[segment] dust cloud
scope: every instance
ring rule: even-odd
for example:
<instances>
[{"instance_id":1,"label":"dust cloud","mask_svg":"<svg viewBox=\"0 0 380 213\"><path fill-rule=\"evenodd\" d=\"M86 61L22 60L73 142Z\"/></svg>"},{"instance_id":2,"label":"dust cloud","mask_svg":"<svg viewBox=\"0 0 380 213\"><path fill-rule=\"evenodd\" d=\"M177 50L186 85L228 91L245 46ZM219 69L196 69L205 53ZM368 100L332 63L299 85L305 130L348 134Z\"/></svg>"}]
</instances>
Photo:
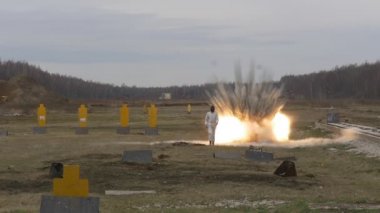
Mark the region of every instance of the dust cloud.
<instances>
[{"instance_id":1,"label":"dust cloud","mask_svg":"<svg viewBox=\"0 0 380 213\"><path fill-rule=\"evenodd\" d=\"M240 120L260 122L265 118L273 117L275 113L279 111L284 104L280 99L282 92L282 86L277 86L271 81L265 81L258 84L256 81L254 65L251 64L248 76L246 77L246 81L243 80L243 76L240 64L236 62L235 67L235 82L231 84L223 82L218 82L215 90L211 92L207 91L211 104L215 106L219 112L224 115L230 115L239 118Z\"/></svg>"},{"instance_id":2,"label":"dust cloud","mask_svg":"<svg viewBox=\"0 0 380 213\"><path fill-rule=\"evenodd\" d=\"M254 142L247 144L242 143L234 145L242 145L246 146L248 145L261 146L274 147L289 148L304 147L319 146L323 146L331 144L347 144L351 143L359 137L357 135L354 129L345 129L341 130L340 134L333 138L308 138L297 140L291 140L284 142L280 143L266 142Z\"/></svg>"}]
</instances>

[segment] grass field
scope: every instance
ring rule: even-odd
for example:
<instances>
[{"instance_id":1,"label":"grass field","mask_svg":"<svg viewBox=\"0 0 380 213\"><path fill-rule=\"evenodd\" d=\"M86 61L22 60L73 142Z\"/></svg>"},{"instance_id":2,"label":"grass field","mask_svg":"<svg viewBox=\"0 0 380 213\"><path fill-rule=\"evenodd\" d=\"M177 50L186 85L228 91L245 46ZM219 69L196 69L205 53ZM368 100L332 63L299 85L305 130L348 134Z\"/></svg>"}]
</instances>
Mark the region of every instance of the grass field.
<instances>
[{"instance_id":1,"label":"grass field","mask_svg":"<svg viewBox=\"0 0 380 213\"><path fill-rule=\"evenodd\" d=\"M81 168L81 177L89 179L91 195L101 197L101 212L133 212L139 210L149 212L272 212L319 212L328 207L344 210L357 208L361 212L378 212L380 209L369 209L375 205L380 206L380 158L369 158L364 154L349 153L350 145L338 144L300 148L264 148L265 151L273 152L276 157L296 157L297 178L282 178L273 175L273 171L279 166L281 160L265 163L237 160L214 159L212 155L215 150L245 151L246 147L238 147L190 145L176 146L169 144L148 145L153 141L163 141L206 140L207 136L203 121L207 106L194 106L192 114L187 114L185 106L159 107L159 136L144 136L143 129L147 123L147 116L140 107L131 107L131 134L126 136L115 135L115 129L118 125L118 108L94 107L89 117L90 134L86 136L76 136L73 129L77 126L77 114L60 111L48 111L48 135L33 135L31 129L36 124L34 116L0 117L0 128L10 131L10 136L0 138L0 212L39 212L40 195L52 193L52 181L49 177L49 167L51 162L61 162L67 164L79 164ZM327 108L298 104L290 104L285 109L285 113L289 114L293 121L292 139L312 137L334 137L332 132L314 128L314 122L325 117ZM380 107L376 105L359 105L347 107L342 107L338 110L345 118L353 122L380 127ZM125 164L121 162L122 151L133 149L152 149L154 153L154 163L150 165ZM105 190L155 190L157 194L124 196L104 196Z\"/></svg>"}]
</instances>

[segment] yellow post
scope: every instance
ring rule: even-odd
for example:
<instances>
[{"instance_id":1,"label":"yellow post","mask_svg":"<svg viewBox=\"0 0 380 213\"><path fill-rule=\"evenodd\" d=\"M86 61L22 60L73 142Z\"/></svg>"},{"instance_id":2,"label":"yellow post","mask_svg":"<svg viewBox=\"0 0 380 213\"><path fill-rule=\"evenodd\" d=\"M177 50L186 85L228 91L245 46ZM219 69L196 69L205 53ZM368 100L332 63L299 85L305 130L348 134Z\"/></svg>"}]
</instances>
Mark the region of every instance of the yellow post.
<instances>
[{"instance_id":1,"label":"yellow post","mask_svg":"<svg viewBox=\"0 0 380 213\"><path fill-rule=\"evenodd\" d=\"M188 104L187 109L188 114L191 114L192 108L190 104Z\"/></svg>"},{"instance_id":2,"label":"yellow post","mask_svg":"<svg viewBox=\"0 0 380 213\"><path fill-rule=\"evenodd\" d=\"M129 110L127 104L123 104L121 108L120 109L120 121L121 127L125 127L124 128L128 127L129 123Z\"/></svg>"},{"instance_id":3,"label":"yellow post","mask_svg":"<svg viewBox=\"0 0 380 213\"><path fill-rule=\"evenodd\" d=\"M88 127L87 126L87 122L88 112L87 108L83 103L78 110L79 120L79 127L84 128Z\"/></svg>"},{"instance_id":4,"label":"yellow post","mask_svg":"<svg viewBox=\"0 0 380 213\"><path fill-rule=\"evenodd\" d=\"M45 127L46 125L46 106L45 108L44 104L40 104L38 109L37 110L37 116L39 127Z\"/></svg>"},{"instance_id":5,"label":"yellow post","mask_svg":"<svg viewBox=\"0 0 380 213\"><path fill-rule=\"evenodd\" d=\"M157 107L153 104L152 103L149 109L149 127L152 128L157 128L157 111L158 113Z\"/></svg>"},{"instance_id":6,"label":"yellow post","mask_svg":"<svg viewBox=\"0 0 380 213\"><path fill-rule=\"evenodd\" d=\"M53 181L53 195L56 196L82 197L87 197L89 193L89 187L88 180L86 179L80 179L80 166L78 165L65 165L64 168L63 174L63 178L55 178Z\"/></svg>"}]
</instances>

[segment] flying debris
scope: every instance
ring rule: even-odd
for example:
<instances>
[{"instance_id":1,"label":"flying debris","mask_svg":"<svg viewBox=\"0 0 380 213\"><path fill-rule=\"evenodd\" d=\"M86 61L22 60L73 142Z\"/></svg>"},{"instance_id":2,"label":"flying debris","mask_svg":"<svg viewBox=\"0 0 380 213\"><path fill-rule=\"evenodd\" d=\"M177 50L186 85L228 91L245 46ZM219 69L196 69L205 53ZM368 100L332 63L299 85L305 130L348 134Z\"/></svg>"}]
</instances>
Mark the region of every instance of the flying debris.
<instances>
[{"instance_id":1,"label":"flying debris","mask_svg":"<svg viewBox=\"0 0 380 213\"><path fill-rule=\"evenodd\" d=\"M235 69L235 82L232 84L222 82L218 82L216 89L212 92L208 92L211 104L215 106L219 114L219 123L216 132L216 144L227 144L239 142L249 142L263 140L269 140L279 142L287 141L290 133L290 121L286 115L280 112L285 103L280 99L282 92L282 86L276 85L272 81L256 82L254 66L251 66L250 71L244 82L240 64L236 64Z\"/></svg>"}]
</instances>

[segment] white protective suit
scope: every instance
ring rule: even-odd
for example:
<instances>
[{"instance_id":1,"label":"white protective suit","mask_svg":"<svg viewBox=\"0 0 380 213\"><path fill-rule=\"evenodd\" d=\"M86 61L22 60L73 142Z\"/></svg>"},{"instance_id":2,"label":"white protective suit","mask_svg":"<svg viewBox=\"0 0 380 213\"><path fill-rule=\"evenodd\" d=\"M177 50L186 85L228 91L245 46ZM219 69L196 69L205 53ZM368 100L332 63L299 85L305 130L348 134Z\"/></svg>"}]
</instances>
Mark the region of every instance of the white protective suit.
<instances>
[{"instance_id":1,"label":"white protective suit","mask_svg":"<svg viewBox=\"0 0 380 213\"><path fill-rule=\"evenodd\" d=\"M219 120L218 119L218 114L215 112L207 112L205 119L205 124L208 129L208 131L209 141L214 142L215 140L215 130Z\"/></svg>"}]
</instances>

